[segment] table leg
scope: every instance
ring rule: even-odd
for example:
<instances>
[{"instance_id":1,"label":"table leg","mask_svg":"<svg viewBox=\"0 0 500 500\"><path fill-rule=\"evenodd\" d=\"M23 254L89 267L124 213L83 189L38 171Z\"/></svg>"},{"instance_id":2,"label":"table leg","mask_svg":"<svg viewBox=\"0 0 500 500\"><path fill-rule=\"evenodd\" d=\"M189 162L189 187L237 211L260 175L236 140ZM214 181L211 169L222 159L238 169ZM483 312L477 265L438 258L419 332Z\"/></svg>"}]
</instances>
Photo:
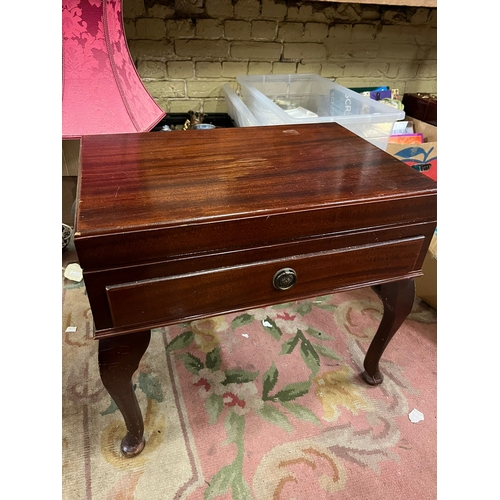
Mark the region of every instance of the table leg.
<instances>
[{"instance_id":1,"label":"table leg","mask_svg":"<svg viewBox=\"0 0 500 500\"><path fill-rule=\"evenodd\" d=\"M150 342L151 331L147 331L113 337L99 340L99 357L98 357L101 380L121 412L127 429L127 433L121 443L122 453L127 457L132 457L139 454L145 446L144 433L144 423L139 405L133 389L132 376L137 369L140 361Z\"/></svg>"},{"instance_id":2,"label":"table leg","mask_svg":"<svg viewBox=\"0 0 500 500\"><path fill-rule=\"evenodd\" d=\"M413 279L408 279L384 284L379 287L374 288L382 300L384 309L382 320L365 356L363 377L366 382L371 385L376 385L381 384L383 380L383 376L379 369L379 361L385 349L396 332L412 310L415 296L415 288Z\"/></svg>"}]
</instances>

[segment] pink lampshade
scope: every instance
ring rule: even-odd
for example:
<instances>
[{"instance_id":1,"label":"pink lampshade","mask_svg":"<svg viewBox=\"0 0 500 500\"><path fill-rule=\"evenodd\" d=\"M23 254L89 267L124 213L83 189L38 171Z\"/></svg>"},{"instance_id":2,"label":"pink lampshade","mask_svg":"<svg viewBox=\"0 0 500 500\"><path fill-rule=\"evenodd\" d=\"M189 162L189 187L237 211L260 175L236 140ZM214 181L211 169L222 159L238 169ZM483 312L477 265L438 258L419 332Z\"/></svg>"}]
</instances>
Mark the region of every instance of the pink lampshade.
<instances>
[{"instance_id":1,"label":"pink lampshade","mask_svg":"<svg viewBox=\"0 0 500 500\"><path fill-rule=\"evenodd\" d=\"M88 134L131 133L149 131L165 116L165 112L156 104L142 83L131 58L124 33L121 0L62 0L63 67L62 102L62 139L75 139Z\"/></svg>"}]
</instances>

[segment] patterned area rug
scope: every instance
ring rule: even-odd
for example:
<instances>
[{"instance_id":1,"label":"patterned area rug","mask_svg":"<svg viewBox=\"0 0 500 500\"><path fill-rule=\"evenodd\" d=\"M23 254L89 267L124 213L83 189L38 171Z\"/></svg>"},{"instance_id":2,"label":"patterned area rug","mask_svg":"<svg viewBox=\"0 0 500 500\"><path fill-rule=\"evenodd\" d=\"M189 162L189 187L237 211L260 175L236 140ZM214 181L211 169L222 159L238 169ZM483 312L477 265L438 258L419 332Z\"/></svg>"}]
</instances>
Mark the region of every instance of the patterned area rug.
<instances>
[{"instance_id":1,"label":"patterned area rug","mask_svg":"<svg viewBox=\"0 0 500 500\"><path fill-rule=\"evenodd\" d=\"M92 318L83 283L63 279L63 413L62 474L63 500L250 499L264 500L357 499L436 499L436 312L417 298L410 315L385 352L380 366L385 378L382 386L370 387L360 377L364 355L382 315L382 304L373 291L365 289L196 321L153 331L151 343L133 380L145 421L146 448L134 459L123 459L118 448L125 429L121 415L100 381L97 363L97 342L92 339ZM425 418L414 424L408 415L415 407ZM76 261L71 251L63 254L63 264ZM76 327L76 332L66 332L67 327Z\"/></svg>"}]
</instances>

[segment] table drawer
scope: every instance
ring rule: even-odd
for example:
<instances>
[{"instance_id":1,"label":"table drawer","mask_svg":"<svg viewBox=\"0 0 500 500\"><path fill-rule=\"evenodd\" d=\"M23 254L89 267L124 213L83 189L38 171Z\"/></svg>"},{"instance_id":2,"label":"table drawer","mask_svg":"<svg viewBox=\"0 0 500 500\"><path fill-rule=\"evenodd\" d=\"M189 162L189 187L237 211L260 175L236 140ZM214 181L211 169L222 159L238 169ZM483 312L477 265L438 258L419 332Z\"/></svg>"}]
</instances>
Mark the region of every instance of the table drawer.
<instances>
[{"instance_id":1,"label":"table drawer","mask_svg":"<svg viewBox=\"0 0 500 500\"><path fill-rule=\"evenodd\" d=\"M105 287L113 322L115 328L136 325L151 327L183 320L304 298L358 285L367 285L412 274L425 237L419 236L400 240L313 253L237 266L225 267L198 272L157 278ZM296 274L296 284L285 290L277 289L273 283L274 274L285 268L293 269Z\"/></svg>"}]
</instances>

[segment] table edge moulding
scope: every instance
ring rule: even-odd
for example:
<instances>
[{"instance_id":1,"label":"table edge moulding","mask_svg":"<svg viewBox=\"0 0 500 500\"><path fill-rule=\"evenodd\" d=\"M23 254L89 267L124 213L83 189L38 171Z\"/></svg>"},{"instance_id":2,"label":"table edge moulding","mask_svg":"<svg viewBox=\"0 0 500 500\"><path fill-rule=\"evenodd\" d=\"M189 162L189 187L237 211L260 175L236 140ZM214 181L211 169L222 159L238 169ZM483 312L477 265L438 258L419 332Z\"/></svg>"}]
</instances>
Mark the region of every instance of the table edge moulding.
<instances>
[{"instance_id":1,"label":"table edge moulding","mask_svg":"<svg viewBox=\"0 0 500 500\"><path fill-rule=\"evenodd\" d=\"M276 126L86 136L82 137L77 197L77 209L74 239L94 320L94 337L99 343L99 365L102 382L121 411L128 431L120 446L125 456L136 456L145 445L142 414L133 390L132 378L149 343L152 328L368 286L376 290L384 305L383 318L365 356L363 378L372 386L384 381L378 362L391 339L411 310L415 294L413 278L422 275L422 264L436 226L437 183L334 122Z\"/></svg>"}]
</instances>

